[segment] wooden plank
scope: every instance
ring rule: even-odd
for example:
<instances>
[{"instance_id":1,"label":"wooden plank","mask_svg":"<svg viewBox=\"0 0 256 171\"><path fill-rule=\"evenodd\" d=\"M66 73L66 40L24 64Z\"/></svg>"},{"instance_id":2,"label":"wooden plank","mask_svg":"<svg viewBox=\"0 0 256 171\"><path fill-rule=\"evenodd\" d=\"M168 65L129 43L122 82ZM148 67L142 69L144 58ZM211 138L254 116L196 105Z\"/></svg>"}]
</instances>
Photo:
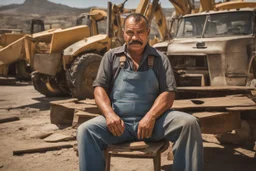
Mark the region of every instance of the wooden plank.
<instances>
[{"instance_id":1,"label":"wooden plank","mask_svg":"<svg viewBox=\"0 0 256 171\"><path fill-rule=\"evenodd\" d=\"M60 125L64 125L71 126L72 124L75 109L66 108L62 106L53 104L51 104L50 107L50 120L52 124Z\"/></svg>"},{"instance_id":2,"label":"wooden plank","mask_svg":"<svg viewBox=\"0 0 256 171\"><path fill-rule=\"evenodd\" d=\"M79 101L75 98L70 98L72 99L59 100L51 101L50 104L56 104L56 105L70 102L74 102Z\"/></svg>"},{"instance_id":3,"label":"wooden plank","mask_svg":"<svg viewBox=\"0 0 256 171\"><path fill-rule=\"evenodd\" d=\"M96 111L96 113L92 113L84 111L78 111L74 113L76 114L76 115L80 117L91 117L91 118L99 116L100 114L99 115Z\"/></svg>"},{"instance_id":4,"label":"wooden plank","mask_svg":"<svg viewBox=\"0 0 256 171\"><path fill-rule=\"evenodd\" d=\"M137 157L135 158L144 157L154 157L157 153L164 145L165 142L163 141L159 142L146 142L147 145L149 145L149 147L144 149L136 150L132 150L128 147L130 147L130 143L126 143L118 145L111 145L107 148L107 152L111 154L112 156L127 157Z\"/></svg>"},{"instance_id":5,"label":"wooden plank","mask_svg":"<svg viewBox=\"0 0 256 171\"><path fill-rule=\"evenodd\" d=\"M90 105L88 104L95 105L96 105L96 103L94 99L87 99L85 100L81 100L78 102L86 104Z\"/></svg>"},{"instance_id":6,"label":"wooden plank","mask_svg":"<svg viewBox=\"0 0 256 171\"><path fill-rule=\"evenodd\" d=\"M195 112L197 113L193 113L193 116L197 117L199 119L208 118L215 117L219 115L226 114L230 114L227 112Z\"/></svg>"},{"instance_id":7,"label":"wooden plank","mask_svg":"<svg viewBox=\"0 0 256 171\"><path fill-rule=\"evenodd\" d=\"M51 107L50 111L51 123L58 125L69 125L75 127L76 127L83 122L94 117L99 115L101 113L96 105L94 100L91 100L79 101L76 99L66 99L68 100L55 101L51 102ZM78 113L78 115L74 115L75 111L76 110L84 111L84 113L82 112ZM79 121L78 122L79 118L83 119ZM85 114L84 115L84 116L81 115Z\"/></svg>"},{"instance_id":8,"label":"wooden plank","mask_svg":"<svg viewBox=\"0 0 256 171\"><path fill-rule=\"evenodd\" d=\"M197 86L192 86L194 87L177 87L177 90L180 91L240 91L255 90L255 88L246 86L199 86L201 87Z\"/></svg>"},{"instance_id":9,"label":"wooden plank","mask_svg":"<svg viewBox=\"0 0 256 171\"><path fill-rule=\"evenodd\" d=\"M100 114L91 113L83 111L76 110L74 116L72 124L73 129L74 128L76 128L81 124L86 121L95 117L99 116Z\"/></svg>"},{"instance_id":10,"label":"wooden plank","mask_svg":"<svg viewBox=\"0 0 256 171\"><path fill-rule=\"evenodd\" d=\"M246 107L233 107L225 108L229 111L252 111L256 110L256 106L248 106Z\"/></svg>"},{"instance_id":11,"label":"wooden plank","mask_svg":"<svg viewBox=\"0 0 256 171\"><path fill-rule=\"evenodd\" d=\"M3 123L16 121L20 120L20 118L15 116L11 116L13 117L0 118L0 123Z\"/></svg>"},{"instance_id":12,"label":"wooden plank","mask_svg":"<svg viewBox=\"0 0 256 171\"><path fill-rule=\"evenodd\" d=\"M197 113L193 113L193 116L197 117L199 120L202 134L203 133L212 134L216 134L223 133L237 129L241 127L241 123L240 112L230 112L232 113L226 112L199 112Z\"/></svg>"},{"instance_id":13,"label":"wooden plank","mask_svg":"<svg viewBox=\"0 0 256 171\"><path fill-rule=\"evenodd\" d=\"M97 106L95 105L87 104L76 102L69 102L71 103L66 103L60 104L58 105L65 107L66 108L75 109L82 110L86 110L88 108L97 108Z\"/></svg>"},{"instance_id":14,"label":"wooden plank","mask_svg":"<svg viewBox=\"0 0 256 171\"><path fill-rule=\"evenodd\" d=\"M249 106L255 106L256 104L250 99L246 97L234 97L230 96L232 97L223 97L209 98L191 99L179 100L175 100L172 108L175 109L181 110L184 109L189 109L216 108L222 108L224 109L228 107Z\"/></svg>"},{"instance_id":15,"label":"wooden plank","mask_svg":"<svg viewBox=\"0 0 256 171\"><path fill-rule=\"evenodd\" d=\"M63 144L63 143L61 144L52 144L41 146L31 148L27 147L29 148L15 150L13 151L13 155L21 155L27 153L34 153L43 152L55 150L59 150L63 148L72 148L73 146L73 144L69 143Z\"/></svg>"}]
</instances>

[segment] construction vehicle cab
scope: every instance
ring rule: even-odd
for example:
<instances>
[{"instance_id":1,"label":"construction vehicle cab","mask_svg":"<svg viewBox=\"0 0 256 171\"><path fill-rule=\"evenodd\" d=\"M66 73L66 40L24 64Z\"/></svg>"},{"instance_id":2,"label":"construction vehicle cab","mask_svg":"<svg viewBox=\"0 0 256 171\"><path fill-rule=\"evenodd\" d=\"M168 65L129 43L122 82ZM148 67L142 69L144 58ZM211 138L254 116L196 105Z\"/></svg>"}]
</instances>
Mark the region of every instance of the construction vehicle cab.
<instances>
[{"instance_id":1,"label":"construction vehicle cab","mask_svg":"<svg viewBox=\"0 0 256 171\"><path fill-rule=\"evenodd\" d=\"M165 51L173 67L178 87L187 87L186 90L190 87L219 86L243 86L241 87L250 86L255 87L256 69L255 48L256 44L255 42L256 18L255 8L256 3L250 3L250 8L238 8L241 7L247 7L248 3L238 1L240 2L230 2L214 5L214 11L206 11L193 14L188 14L180 17L177 31L174 39L161 44L155 45L157 49ZM231 9L231 5L237 8ZM190 91L195 91L192 87Z\"/></svg>"},{"instance_id":2,"label":"construction vehicle cab","mask_svg":"<svg viewBox=\"0 0 256 171\"><path fill-rule=\"evenodd\" d=\"M90 36L96 35L101 33L102 34L106 32L105 30L101 30L98 28L102 28L103 25L106 24L107 14L107 12L103 10L99 9L96 9L92 8L89 13L83 13L77 18L76 23L77 27L79 25L87 25L90 29Z\"/></svg>"}]
</instances>

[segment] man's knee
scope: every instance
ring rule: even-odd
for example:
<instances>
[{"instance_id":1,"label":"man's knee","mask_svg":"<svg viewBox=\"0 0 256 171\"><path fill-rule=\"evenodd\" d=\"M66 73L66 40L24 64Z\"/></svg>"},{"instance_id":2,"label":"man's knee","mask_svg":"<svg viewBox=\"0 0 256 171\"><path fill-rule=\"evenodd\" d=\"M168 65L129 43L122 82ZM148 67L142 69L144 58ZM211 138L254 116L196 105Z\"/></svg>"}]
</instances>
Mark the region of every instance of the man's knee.
<instances>
[{"instance_id":1,"label":"man's knee","mask_svg":"<svg viewBox=\"0 0 256 171\"><path fill-rule=\"evenodd\" d=\"M92 132L94 132L100 124L99 121L99 119L98 118L94 118L92 119L87 121L83 123L77 128L77 132L78 136L79 136Z\"/></svg>"},{"instance_id":2,"label":"man's knee","mask_svg":"<svg viewBox=\"0 0 256 171\"><path fill-rule=\"evenodd\" d=\"M80 125L77 129L77 137L80 137L86 134L87 131L88 133L91 128L93 126L91 125L86 122L84 122L84 123Z\"/></svg>"},{"instance_id":3,"label":"man's knee","mask_svg":"<svg viewBox=\"0 0 256 171\"><path fill-rule=\"evenodd\" d=\"M192 115L188 114L187 115L184 119L184 125L189 126L199 126L199 123L197 118Z\"/></svg>"},{"instance_id":4,"label":"man's knee","mask_svg":"<svg viewBox=\"0 0 256 171\"><path fill-rule=\"evenodd\" d=\"M184 127L197 126L199 126L199 123L197 118L190 114L182 112L175 111L177 115L174 120L176 120L174 121Z\"/></svg>"}]
</instances>

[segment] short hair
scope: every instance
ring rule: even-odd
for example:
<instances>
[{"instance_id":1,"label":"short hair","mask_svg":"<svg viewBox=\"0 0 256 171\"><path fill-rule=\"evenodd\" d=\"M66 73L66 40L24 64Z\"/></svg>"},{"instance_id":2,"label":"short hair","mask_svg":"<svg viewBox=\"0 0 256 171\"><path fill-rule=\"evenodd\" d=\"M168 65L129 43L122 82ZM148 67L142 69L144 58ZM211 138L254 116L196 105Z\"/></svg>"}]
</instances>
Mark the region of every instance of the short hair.
<instances>
[{"instance_id":1,"label":"short hair","mask_svg":"<svg viewBox=\"0 0 256 171\"><path fill-rule=\"evenodd\" d=\"M133 13L129 14L124 20L123 27L124 30L125 28L125 24L127 19L131 18L131 17L135 19L135 23L137 23L141 21L142 20L144 20L146 24L147 30L149 28L149 24L148 20L143 14L139 13Z\"/></svg>"}]
</instances>

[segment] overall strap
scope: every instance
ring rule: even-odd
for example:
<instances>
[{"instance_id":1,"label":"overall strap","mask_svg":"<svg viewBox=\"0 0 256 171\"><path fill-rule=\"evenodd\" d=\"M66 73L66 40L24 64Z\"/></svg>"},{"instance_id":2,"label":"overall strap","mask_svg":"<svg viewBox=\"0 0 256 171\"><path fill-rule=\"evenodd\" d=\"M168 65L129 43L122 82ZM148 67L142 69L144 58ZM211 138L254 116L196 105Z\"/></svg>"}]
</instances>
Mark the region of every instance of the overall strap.
<instances>
[{"instance_id":1,"label":"overall strap","mask_svg":"<svg viewBox=\"0 0 256 171\"><path fill-rule=\"evenodd\" d=\"M120 58L120 59L119 63L121 68L124 68L126 60L126 56L124 55L123 54Z\"/></svg>"},{"instance_id":2,"label":"overall strap","mask_svg":"<svg viewBox=\"0 0 256 171\"><path fill-rule=\"evenodd\" d=\"M120 56L119 63L119 65L114 75L114 76L112 83L113 86L114 82L116 79L122 67L123 68L124 68L126 60L126 56L125 55L121 55L123 56Z\"/></svg>"},{"instance_id":3,"label":"overall strap","mask_svg":"<svg viewBox=\"0 0 256 171\"><path fill-rule=\"evenodd\" d=\"M154 64L154 56L148 56L148 63L149 69L152 69Z\"/></svg>"}]
</instances>

